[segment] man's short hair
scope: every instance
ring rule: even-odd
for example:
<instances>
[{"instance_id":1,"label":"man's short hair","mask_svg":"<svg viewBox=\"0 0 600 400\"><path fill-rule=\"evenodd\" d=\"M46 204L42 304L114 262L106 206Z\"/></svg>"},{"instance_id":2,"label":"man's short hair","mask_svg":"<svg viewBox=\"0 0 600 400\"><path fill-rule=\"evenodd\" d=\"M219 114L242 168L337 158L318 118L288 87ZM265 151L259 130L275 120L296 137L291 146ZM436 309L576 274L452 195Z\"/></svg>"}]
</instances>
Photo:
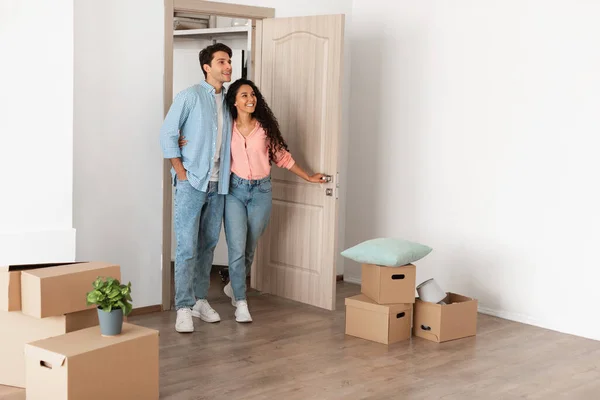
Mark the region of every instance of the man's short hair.
<instances>
[{"instance_id":1,"label":"man's short hair","mask_svg":"<svg viewBox=\"0 0 600 400\"><path fill-rule=\"evenodd\" d=\"M203 67L206 63L210 66L216 52L222 51L226 53L232 58L232 52L231 48L226 45L222 43L216 43L209 46L200 51L199 56L199 60L202 71L206 79L207 73Z\"/></svg>"}]
</instances>

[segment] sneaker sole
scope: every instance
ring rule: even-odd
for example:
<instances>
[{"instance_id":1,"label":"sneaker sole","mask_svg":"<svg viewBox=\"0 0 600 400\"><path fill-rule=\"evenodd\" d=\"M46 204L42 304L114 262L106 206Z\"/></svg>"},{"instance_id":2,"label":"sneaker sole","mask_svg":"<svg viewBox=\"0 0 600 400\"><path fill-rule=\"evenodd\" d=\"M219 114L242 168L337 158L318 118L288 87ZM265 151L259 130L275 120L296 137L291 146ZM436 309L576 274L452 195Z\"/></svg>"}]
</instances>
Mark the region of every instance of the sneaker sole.
<instances>
[{"instance_id":1,"label":"sneaker sole","mask_svg":"<svg viewBox=\"0 0 600 400\"><path fill-rule=\"evenodd\" d=\"M209 323L213 323L220 322L220 316L218 319L212 320L208 318L193 310L192 312L192 316L200 319L205 322Z\"/></svg>"},{"instance_id":2,"label":"sneaker sole","mask_svg":"<svg viewBox=\"0 0 600 400\"><path fill-rule=\"evenodd\" d=\"M241 320L236 318L236 322L241 323L250 323L252 322L252 318L248 319Z\"/></svg>"},{"instance_id":3,"label":"sneaker sole","mask_svg":"<svg viewBox=\"0 0 600 400\"><path fill-rule=\"evenodd\" d=\"M194 328L192 326L191 330L185 329L181 329L175 328L175 330L179 333L192 333L194 332Z\"/></svg>"}]
</instances>

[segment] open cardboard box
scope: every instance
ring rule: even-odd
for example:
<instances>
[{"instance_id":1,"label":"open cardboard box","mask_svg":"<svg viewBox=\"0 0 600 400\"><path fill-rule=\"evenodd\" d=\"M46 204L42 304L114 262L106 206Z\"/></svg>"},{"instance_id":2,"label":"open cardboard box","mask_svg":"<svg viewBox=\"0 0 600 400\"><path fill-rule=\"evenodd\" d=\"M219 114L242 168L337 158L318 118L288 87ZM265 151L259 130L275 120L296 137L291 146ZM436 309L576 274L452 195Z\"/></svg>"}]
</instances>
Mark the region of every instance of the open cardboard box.
<instances>
[{"instance_id":1,"label":"open cardboard box","mask_svg":"<svg viewBox=\"0 0 600 400\"><path fill-rule=\"evenodd\" d=\"M86 303L87 293L93 289L92 283L100 276L121 279L121 273L119 264L100 262L85 262L39 269L25 270L21 272L21 309L24 314L38 318L43 318L62 315L97 307Z\"/></svg>"},{"instance_id":2,"label":"open cardboard box","mask_svg":"<svg viewBox=\"0 0 600 400\"><path fill-rule=\"evenodd\" d=\"M410 339L411 335L412 309L413 307L412 303L404 304L396 304L384 305L378 304L364 294L360 294L345 299L346 309L346 334L349 335L385 344L389 344L404 340Z\"/></svg>"},{"instance_id":3,"label":"open cardboard box","mask_svg":"<svg viewBox=\"0 0 600 400\"><path fill-rule=\"evenodd\" d=\"M0 311L21 311L21 272L36 269L46 268L64 265L74 264L76 262L66 262L64 263L54 263L32 264L0 266Z\"/></svg>"},{"instance_id":4,"label":"open cardboard box","mask_svg":"<svg viewBox=\"0 0 600 400\"><path fill-rule=\"evenodd\" d=\"M414 305L413 335L438 343L477 335L477 312L478 300L458 294L448 292L444 302L447 304L439 304L421 301L418 297Z\"/></svg>"}]
</instances>

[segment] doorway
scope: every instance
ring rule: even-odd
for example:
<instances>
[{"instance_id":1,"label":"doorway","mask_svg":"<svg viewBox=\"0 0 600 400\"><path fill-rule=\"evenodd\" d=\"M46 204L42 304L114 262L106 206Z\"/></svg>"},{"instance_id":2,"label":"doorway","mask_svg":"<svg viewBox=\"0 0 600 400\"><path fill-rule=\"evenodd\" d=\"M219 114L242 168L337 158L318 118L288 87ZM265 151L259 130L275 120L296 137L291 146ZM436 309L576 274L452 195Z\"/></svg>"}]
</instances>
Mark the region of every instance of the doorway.
<instances>
[{"instance_id":1,"label":"doorway","mask_svg":"<svg viewBox=\"0 0 600 400\"><path fill-rule=\"evenodd\" d=\"M253 56L254 50L252 44L255 37L256 20L274 17L275 10L270 8L245 6L194 0L165 0L165 40L164 113L166 114L175 95L180 91L205 79L199 64L198 56L201 49L216 42L227 44L233 51L232 61L233 67L232 82L242 77L252 79L253 75ZM173 225L174 189L169 183L171 180L169 160L165 160L163 170L163 242L162 265L162 310L169 310L173 307L174 287L173 279L176 243ZM212 265L223 267L228 264L226 244L223 227Z\"/></svg>"},{"instance_id":2,"label":"doorway","mask_svg":"<svg viewBox=\"0 0 600 400\"><path fill-rule=\"evenodd\" d=\"M226 17L213 15L202 15L176 12L174 19L173 54L173 98L181 91L202 81L204 76L199 64L199 54L202 49L217 42L225 44L232 49L232 71L231 82L225 83L223 87L227 89L231 83L241 78L248 78L251 47L252 19ZM228 257L224 229L222 225L219 241L214 253L213 268L218 268L222 276L226 277L225 273L228 262ZM171 246L172 288L174 284L173 280L176 244L174 221L171 225ZM172 199L174 203L175 188L171 187L173 194ZM174 220L174 204L172 206L172 220Z\"/></svg>"},{"instance_id":3,"label":"doorway","mask_svg":"<svg viewBox=\"0 0 600 400\"><path fill-rule=\"evenodd\" d=\"M199 35L193 32L179 32L174 28L178 22L186 28L179 30L207 29L200 34L228 35L237 30L246 31L249 42L249 57L241 56L244 61L240 70L256 83L278 120L283 138L288 144L295 160L309 175L320 172L329 178L319 183L310 183L288 171L278 168L272 170L272 209L270 222L265 233L259 241L251 273L251 288L274 295L329 310L336 310L336 256L339 252L338 235L338 198L340 179L341 108L344 32L344 14L275 18L273 9L191 0L165 0L165 83L164 114L168 112L174 93L174 45L181 37ZM163 310L171 309L171 294L172 218L173 197L169 160L165 160L163 175ZM218 27L217 16L240 19L237 23L232 19ZM225 243L223 238L214 260L218 261ZM194 61L199 74L203 75L198 64ZM203 21L193 16L204 15Z\"/></svg>"}]
</instances>

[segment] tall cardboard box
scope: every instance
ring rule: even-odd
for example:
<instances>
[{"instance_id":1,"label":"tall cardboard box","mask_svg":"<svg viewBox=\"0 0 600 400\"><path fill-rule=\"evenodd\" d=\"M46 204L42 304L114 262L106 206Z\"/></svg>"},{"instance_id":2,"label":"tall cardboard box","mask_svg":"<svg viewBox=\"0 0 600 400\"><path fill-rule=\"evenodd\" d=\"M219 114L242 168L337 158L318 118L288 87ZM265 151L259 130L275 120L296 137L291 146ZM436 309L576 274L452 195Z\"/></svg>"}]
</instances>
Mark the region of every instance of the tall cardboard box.
<instances>
[{"instance_id":1,"label":"tall cardboard box","mask_svg":"<svg viewBox=\"0 0 600 400\"><path fill-rule=\"evenodd\" d=\"M477 326L477 309L478 304L477 300L472 298L449 292L444 300L445 304L439 304L421 301L417 297L414 307L414 313L413 332L415 336L439 343L472 336L476 336Z\"/></svg>"},{"instance_id":2,"label":"tall cardboard box","mask_svg":"<svg viewBox=\"0 0 600 400\"><path fill-rule=\"evenodd\" d=\"M361 292L369 297L377 303L382 304L414 303L415 301L416 267L412 264L399 267L389 267L370 264L362 264L361 287Z\"/></svg>"},{"instance_id":3,"label":"tall cardboard box","mask_svg":"<svg viewBox=\"0 0 600 400\"><path fill-rule=\"evenodd\" d=\"M24 345L29 342L60 335L80 329L98 325L98 317L96 308L61 316L40 319L28 316L19 311L12 312L0 311L0 384L22 388L25 388L25 366Z\"/></svg>"},{"instance_id":4,"label":"tall cardboard box","mask_svg":"<svg viewBox=\"0 0 600 400\"><path fill-rule=\"evenodd\" d=\"M346 334L349 335L385 344L391 344L400 341L410 339L411 335L412 309L413 304L398 304L384 305L378 304L364 294L361 294L345 299L346 309Z\"/></svg>"},{"instance_id":5,"label":"tall cardboard box","mask_svg":"<svg viewBox=\"0 0 600 400\"><path fill-rule=\"evenodd\" d=\"M53 266L73 264L74 263L46 263L44 264L28 264L18 265L0 266L0 311L17 311L21 310L21 272L25 270L53 267Z\"/></svg>"},{"instance_id":6,"label":"tall cardboard box","mask_svg":"<svg viewBox=\"0 0 600 400\"><path fill-rule=\"evenodd\" d=\"M91 262L87 263L80 263L26 271L21 272L21 304L23 313L36 318L43 318L62 315L93 308L96 306L86 304L87 293L93 289L92 284L99 276L121 279L120 265L102 262Z\"/></svg>"},{"instance_id":7,"label":"tall cardboard box","mask_svg":"<svg viewBox=\"0 0 600 400\"><path fill-rule=\"evenodd\" d=\"M73 400L137 399L150 400L159 399L159 331L131 324L124 323L122 334L111 337L103 337L98 326L35 342L25 345L27 383L26 394L28 400L45 400L50 399Z\"/></svg>"}]
</instances>

